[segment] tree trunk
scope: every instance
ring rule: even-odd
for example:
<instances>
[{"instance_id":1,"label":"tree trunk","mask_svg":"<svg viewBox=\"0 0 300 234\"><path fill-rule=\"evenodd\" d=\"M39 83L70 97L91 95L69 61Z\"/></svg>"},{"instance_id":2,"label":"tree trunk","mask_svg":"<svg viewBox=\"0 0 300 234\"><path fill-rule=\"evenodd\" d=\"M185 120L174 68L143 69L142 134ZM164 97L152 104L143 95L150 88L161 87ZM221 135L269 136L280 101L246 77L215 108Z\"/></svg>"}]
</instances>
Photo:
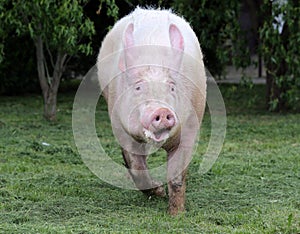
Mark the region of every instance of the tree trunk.
<instances>
[{"instance_id":1,"label":"tree trunk","mask_svg":"<svg viewBox=\"0 0 300 234\"><path fill-rule=\"evenodd\" d=\"M44 115L45 119L50 121L54 121L56 120L56 116L57 98L57 92L54 90L50 88L47 93L46 97L44 99Z\"/></svg>"},{"instance_id":2,"label":"tree trunk","mask_svg":"<svg viewBox=\"0 0 300 234\"><path fill-rule=\"evenodd\" d=\"M37 67L39 80L42 91L44 103L44 117L50 121L55 121L56 117L57 95L60 82L64 68L67 55L59 52L58 51L56 61L53 70L53 75L51 79L46 73L47 69L46 65L47 66L44 54L43 41L41 36L38 36L35 41L37 61Z\"/></svg>"},{"instance_id":3,"label":"tree trunk","mask_svg":"<svg viewBox=\"0 0 300 234\"><path fill-rule=\"evenodd\" d=\"M266 89L267 87L266 94L267 106L269 110L276 112L278 112L281 110L283 110L285 105L283 100L281 96L282 92L281 88L276 84L276 75L273 74L268 71L274 71L268 66L267 65L266 84Z\"/></svg>"},{"instance_id":4,"label":"tree trunk","mask_svg":"<svg viewBox=\"0 0 300 234\"><path fill-rule=\"evenodd\" d=\"M39 82L42 90L44 101L45 99L46 93L48 92L49 84L48 86L47 78L45 72L44 62L45 63L43 48L43 42L41 37L40 36L36 38L35 43L36 50L37 66Z\"/></svg>"}]
</instances>

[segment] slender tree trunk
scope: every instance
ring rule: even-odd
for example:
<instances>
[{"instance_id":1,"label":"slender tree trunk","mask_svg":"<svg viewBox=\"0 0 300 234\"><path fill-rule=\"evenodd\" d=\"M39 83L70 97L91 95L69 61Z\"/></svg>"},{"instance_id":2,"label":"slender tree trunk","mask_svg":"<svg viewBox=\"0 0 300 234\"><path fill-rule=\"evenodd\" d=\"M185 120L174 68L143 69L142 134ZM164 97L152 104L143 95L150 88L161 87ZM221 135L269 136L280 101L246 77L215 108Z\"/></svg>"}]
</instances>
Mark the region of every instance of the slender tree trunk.
<instances>
[{"instance_id":1,"label":"slender tree trunk","mask_svg":"<svg viewBox=\"0 0 300 234\"><path fill-rule=\"evenodd\" d=\"M43 42L41 37L40 36L36 38L35 42L36 52L37 64L38 76L44 100L45 100L46 96L47 91L48 93L49 86L47 80L47 78L45 72L44 62Z\"/></svg>"},{"instance_id":2,"label":"slender tree trunk","mask_svg":"<svg viewBox=\"0 0 300 234\"><path fill-rule=\"evenodd\" d=\"M274 70L271 65L271 67L267 65L267 71L268 69L266 76L266 89L267 87L266 93L267 97L267 105L268 109L275 112L279 112L279 111L284 109L285 103L284 105L284 101L281 96L282 92L282 88L278 86L278 85L276 82L276 76L278 75L275 75L268 71L272 71ZM273 103L275 102L276 104Z\"/></svg>"},{"instance_id":3,"label":"slender tree trunk","mask_svg":"<svg viewBox=\"0 0 300 234\"><path fill-rule=\"evenodd\" d=\"M60 83L64 68L64 64L66 60L67 55L62 53L58 52L55 65L51 84L49 90L48 89L47 99L45 103L45 109L44 114L46 118L47 119L51 121L55 120L56 119L56 115L57 97L59 85Z\"/></svg>"},{"instance_id":4,"label":"slender tree trunk","mask_svg":"<svg viewBox=\"0 0 300 234\"><path fill-rule=\"evenodd\" d=\"M44 116L47 120L52 121L56 120L56 116L57 100L57 92L51 89L49 89L47 93L46 101L44 98Z\"/></svg>"},{"instance_id":5,"label":"slender tree trunk","mask_svg":"<svg viewBox=\"0 0 300 234\"><path fill-rule=\"evenodd\" d=\"M53 75L51 80L46 73L46 63L44 53L43 42L42 37L38 36L35 41L37 61L37 67L39 80L42 91L44 103L44 116L47 120L52 121L56 120L57 95L60 82L64 68L65 63L67 55L59 52L57 54L56 62L54 65Z\"/></svg>"}]
</instances>

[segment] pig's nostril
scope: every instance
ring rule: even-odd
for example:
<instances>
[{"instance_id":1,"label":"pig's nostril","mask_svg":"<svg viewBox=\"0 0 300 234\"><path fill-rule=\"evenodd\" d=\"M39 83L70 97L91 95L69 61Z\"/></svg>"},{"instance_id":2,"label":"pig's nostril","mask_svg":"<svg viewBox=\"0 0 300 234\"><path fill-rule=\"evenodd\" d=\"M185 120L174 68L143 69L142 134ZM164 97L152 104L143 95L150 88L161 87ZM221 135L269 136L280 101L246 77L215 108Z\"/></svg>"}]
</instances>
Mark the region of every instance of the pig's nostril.
<instances>
[{"instance_id":1,"label":"pig's nostril","mask_svg":"<svg viewBox=\"0 0 300 234\"><path fill-rule=\"evenodd\" d=\"M165 108L161 108L157 110L153 113L153 115L148 119L152 122L149 123L149 127L150 125L156 129L164 129L168 130L174 126L175 124L175 117L173 113L169 110Z\"/></svg>"}]
</instances>

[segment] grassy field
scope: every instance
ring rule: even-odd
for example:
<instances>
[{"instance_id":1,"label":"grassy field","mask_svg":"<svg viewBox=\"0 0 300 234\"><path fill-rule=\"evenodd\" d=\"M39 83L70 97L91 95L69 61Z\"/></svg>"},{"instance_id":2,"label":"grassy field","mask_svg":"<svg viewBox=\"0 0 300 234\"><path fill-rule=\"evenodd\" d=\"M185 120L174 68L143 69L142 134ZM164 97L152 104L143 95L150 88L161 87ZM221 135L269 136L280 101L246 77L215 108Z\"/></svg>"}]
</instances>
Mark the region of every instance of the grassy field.
<instances>
[{"instance_id":1,"label":"grassy field","mask_svg":"<svg viewBox=\"0 0 300 234\"><path fill-rule=\"evenodd\" d=\"M189 170L187 192L187 212L177 217L170 217L167 213L167 199L153 198L149 199L137 191L119 189L103 182L93 174L89 170L83 163L74 143L71 126L73 94L59 94L58 120L55 124L44 121L42 117L42 104L40 96L34 95L19 97L0 97L0 233L212 233L300 233L300 114L271 114L263 110L264 100L263 86L257 86L251 90L235 86L226 86L222 87L228 114L227 136L222 152L212 169L206 174L201 176L198 172L200 157L194 157ZM198 155L202 154L209 138L209 115L205 114ZM122 159L112 137L107 138L105 148L114 158ZM104 107L97 112L101 119L102 128L110 132L108 119ZM153 161L159 158L157 154Z\"/></svg>"}]
</instances>

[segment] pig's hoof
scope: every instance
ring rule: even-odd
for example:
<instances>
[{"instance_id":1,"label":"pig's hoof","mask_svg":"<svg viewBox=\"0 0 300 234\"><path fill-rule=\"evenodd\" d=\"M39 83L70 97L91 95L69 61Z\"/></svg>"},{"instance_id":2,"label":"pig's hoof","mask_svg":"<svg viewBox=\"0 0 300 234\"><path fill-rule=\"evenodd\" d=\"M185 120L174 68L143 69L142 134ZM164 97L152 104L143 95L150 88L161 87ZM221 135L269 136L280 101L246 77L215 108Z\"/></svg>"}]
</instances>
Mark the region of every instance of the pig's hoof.
<instances>
[{"instance_id":1,"label":"pig's hoof","mask_svg":"<svg viewBox=\"0 0 300 234\"><path fill-rule=\"evenodd\" d=\"M152 189L142 190L142 192L146 195L150 197L151 196L156 195L154 196L165 197L166 195L166 194L163 184L159 182L153 182L153 187Z\"/></svg>"},{"instance_id":2,"label":"pig's hoof","mask_svg":"<svg viewBox=\"0 0 300 234\"><path fill-rule=\"evenodd\" d=\"M152 190L154 195L161 197L165 197L166 195L165 189L164 188L163 183L159 182L153 181L154 188Z\"/></svg>"},{"instance_id":3,"label":"pig's hoof","mask_svg":"<svg viewBox=\"0 0 300 234\"><path fill-rule=\"evenodd\" d=\"M175 207L169 207L168 212L171 216L177 216L175 215L183 214L185 211L184 207L179 207L181 208Z\"/></svg>"},{"instance_id":4,"label":"pig's hoof","mask_svg":"<svg viewBox=\"0 0 300 234\"><path fill-rule=\"evenodd\" d=\"M157 187L153 189L153 193L157 196L161 197L165 197L166 195L166 194L165 190L163 186L158 186L160 187Z\"/></svg>"}]
</instances>

